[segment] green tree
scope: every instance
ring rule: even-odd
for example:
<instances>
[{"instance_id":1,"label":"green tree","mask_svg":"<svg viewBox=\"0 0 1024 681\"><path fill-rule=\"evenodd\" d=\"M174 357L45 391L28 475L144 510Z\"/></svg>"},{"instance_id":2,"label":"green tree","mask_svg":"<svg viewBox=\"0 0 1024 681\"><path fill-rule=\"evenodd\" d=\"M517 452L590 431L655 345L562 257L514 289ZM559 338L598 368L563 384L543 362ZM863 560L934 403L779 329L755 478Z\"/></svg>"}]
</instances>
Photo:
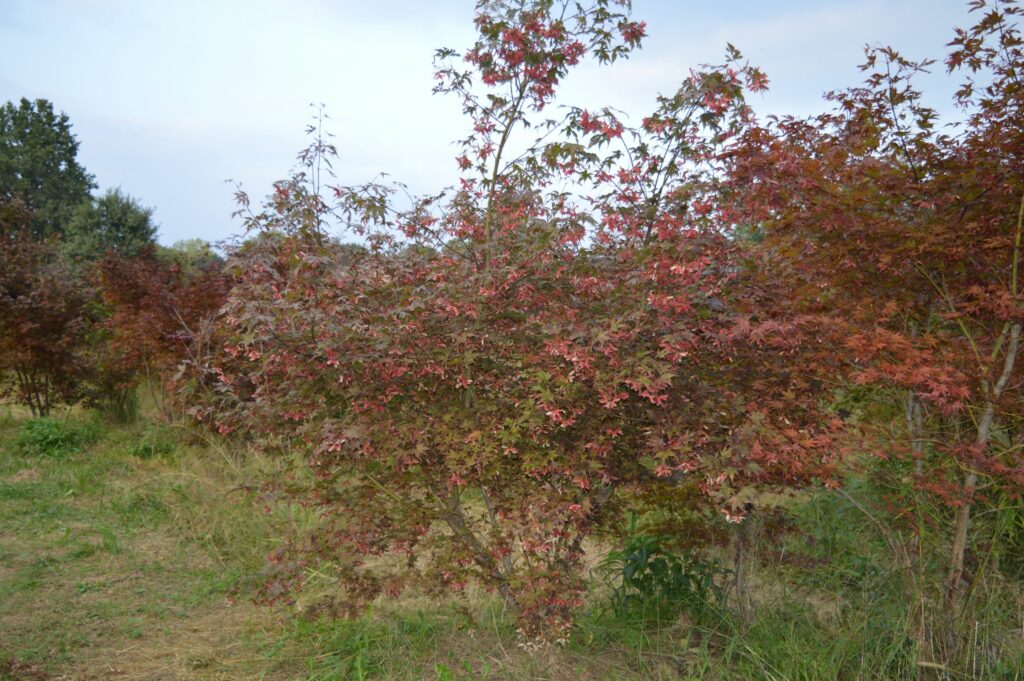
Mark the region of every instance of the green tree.
<instances>
[{"instance_id":1,"label":"green tree","mask_svg":"<svg viewBox=\"0 0 1024 681\"><path fill-rule=\"evenodd\" d=\"M158 246L157 251L158 258L168 264L177 264L184 274L191 275L210 269L218 269L223 266L224 261L214 250L210 243L202 239L194 238L185 240L180 240L168 247Z\"/></svg>"},{"instance_id":2,"label":"green tree","mask_svg":"<svg viewBox=\"0 0 1024 681\"><path fill-rule=\"evenodd\" d=\"M134 256L155 245L157 228L153 223L152 217L153 209L142 206L137 200L117 189L111 189L98 198L91 198L81 203L71 216L64 231L65 242L70 255L82 259L95 259L111 249L125 256Z\"/></svg>"},{"instance_id":3,"label":"green tree","mask_svg":"<svg viewBox=\"0 0 1024 681\"><path fill-rule=\"evenodd\" d=\"M0 194L19 197L33 212L31 231L36 238L62 233L64 225L78 206L88 199L90 191L95 185L92 176L76 160L79 144L73 133L66 113L55 114L52 103L41 98L32 102L23 97L18 104L7 102L0 109Z\"/></svg>"}]
</instances>

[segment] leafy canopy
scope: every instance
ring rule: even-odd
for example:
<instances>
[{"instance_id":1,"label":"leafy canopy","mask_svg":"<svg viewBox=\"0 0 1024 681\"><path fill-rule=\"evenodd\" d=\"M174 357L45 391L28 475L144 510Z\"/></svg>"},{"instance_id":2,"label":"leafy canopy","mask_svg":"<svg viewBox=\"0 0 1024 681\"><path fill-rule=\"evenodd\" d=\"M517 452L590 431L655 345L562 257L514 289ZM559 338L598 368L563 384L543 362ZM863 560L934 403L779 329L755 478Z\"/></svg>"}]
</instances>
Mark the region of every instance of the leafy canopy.
<instances>
[{"instance_id":1,"label":"leafy canopy","mask_svg":"<svg viewBox=\"0 0 1024 681\"><path fill-rule=\"evenodd\" d=\"M0 106L0 194L10 198L18 198L32 210L31 230L36 239L63 233L75 209L89 198L89 193L95 186L93 178L77 161L79 143L72 131L68 116L64 113L56 114L52 104L43 98L33 101L23 98L17 103L7 102Z\"/></svg>"},{"instance_id":2,"label":"leafy canopy","mask_svg":"<svg viewBox=\"0 0 1024 681\"><path fill-rule=\"evenodd\" d=\"M75 209L65 228L64 239L69 254L78 259L92 260L101 256L107 251L115 251L125 257L134 257L155 246L157 229L152 220L153 209L144 207L135 199L118 189L111 189L98 198L87 199Z\"/></svg>"}]
</instances>

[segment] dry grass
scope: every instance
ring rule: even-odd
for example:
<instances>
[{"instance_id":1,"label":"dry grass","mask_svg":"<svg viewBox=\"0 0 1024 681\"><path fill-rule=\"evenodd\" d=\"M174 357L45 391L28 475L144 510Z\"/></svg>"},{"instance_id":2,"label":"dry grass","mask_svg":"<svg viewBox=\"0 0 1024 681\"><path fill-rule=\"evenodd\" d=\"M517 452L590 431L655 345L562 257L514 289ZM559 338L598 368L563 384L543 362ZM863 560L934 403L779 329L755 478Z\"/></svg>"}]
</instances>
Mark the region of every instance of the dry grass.
<instances>
[{"instance_id":1,"label":"dry grass","mask_svg":"<svg viewBox=\"0 0 1024 681\"><path fill-rule=\"evenodd\" d=\"M189 615L134 641L114 640L86 651L60 678L81 680L120 679L144 679L158 681L205 679L211 680L252 678L275 679L294 678L294 670L267 671L261 668L265 661L253 656L250 640L253 636L272 637L279 634L282 627L280 620L272 611L256 607L248 603L230 603L226 601L195 609Z\"/></svg>"},{"instance_id":2,"label":"dry grass","mask_svg":"<svg viewBox=\"0 0 1024 681\"><path fill-rule=\"evenodd\" d=\"M229 591L237 576L257 562L269 538L253 543L253 533L268 533L269 520L253 523L241 503L223 494L226 484L237 483L242 471L195 456L196 452L177 452L172 457L143 459L131 454L140 440L154 437L152 432L118 433L81 452L63 458L28 458L16 452L10 432L0 434L0 611L0 658L11 655L21 663L43 669L56 679L194 679L295 678L294 674L277 673L252 643L281 636L284 617L242 599L231 599Z\"/></svg>"},{"instance_id":3,"label":"dry grass","mask_svg":"<svg viewBox=\"0 0 1024 681\"><path fill-rule=\"evenodd\" d=\"M231 452L218 442L196 443L168 426L104 427L97 440L80 451L53 456L21 453L13 445L24 421L0 415L0 680L67 679L307 679L382 679L604 681L787 679L850 679L915 678L897 595L887 591L884 557L852 520L838 519L830 506L816 516L836 526L819 528L837 548L830 556L809 556L807 564L766 560L754 580L759 608L757 621L747 628L736 626L726 612L707 620L670 614L663 620L617 618L600 609L607 595L597 586L568 646L537 652L518 647L511 618L491 595L469 588L463 599L441 602L414 595L375 604L359 621L304 620L301 607L334 588L331 579L313 580L298 606L274 609L256 606L235 589L262 568L265 555L284 534L309 528L317 522L309 511L282 504L266 515L239 489L262 479L282 463L248 452ZM994 608L976 650L979 663L1010 671L997 678L1020 681L1024 667L1024 599L1019 588L994 583L1000 588L990 599ZM601 558L601 546L587 544L591 567ZM944 674L931 678L958 679L971 676ZM64 424L79 428L80 415Z\"/></svg>"}]
</instances>

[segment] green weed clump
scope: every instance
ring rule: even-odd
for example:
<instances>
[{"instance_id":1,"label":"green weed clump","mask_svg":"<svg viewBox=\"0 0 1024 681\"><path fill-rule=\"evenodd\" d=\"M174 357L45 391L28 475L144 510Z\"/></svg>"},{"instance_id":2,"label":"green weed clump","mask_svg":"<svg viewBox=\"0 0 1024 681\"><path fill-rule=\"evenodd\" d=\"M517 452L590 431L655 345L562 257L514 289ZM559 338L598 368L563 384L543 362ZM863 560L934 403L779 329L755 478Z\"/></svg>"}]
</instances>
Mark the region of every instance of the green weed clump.
<instances>
[{"instance_id":1,"label":"green weed clump","mask_svg":"<svg viewBox=\"0 0 1024 681\"><path fill-rule=\"evenodd\" d=\"M94 421L77 422L47 417L28 420L22 425L19 433L14 442L15 451L22 456L37 457L65 457L77 453L84 447L99 439L100 429Z\"/></svg>"},{"instance_id":2,"label":"green weed clump","mask_svg":"<svg viewBox=\"0 0 1024 681\"><path fill-rule=\"evenodd\" d=\"M659 617L684 612L695 616L725 608L725 584L730 571L724 568L719 561L700 558L686 553L678 554L666 549L664 538L649 536L637 535L630 538L622 549L610 552L600 564L599 569L611 583L611 605L616 615L621 617L657 613Z\"/></svg>"}]
</instances>

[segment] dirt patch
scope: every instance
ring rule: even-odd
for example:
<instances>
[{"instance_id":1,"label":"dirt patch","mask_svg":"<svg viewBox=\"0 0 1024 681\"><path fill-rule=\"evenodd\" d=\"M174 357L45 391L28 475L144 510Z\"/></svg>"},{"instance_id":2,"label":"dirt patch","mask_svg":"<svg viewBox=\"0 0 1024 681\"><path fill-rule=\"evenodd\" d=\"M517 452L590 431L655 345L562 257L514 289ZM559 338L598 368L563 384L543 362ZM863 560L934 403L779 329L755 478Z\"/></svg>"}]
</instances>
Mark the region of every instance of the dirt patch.
<instances>
[{"instance_id":1,"label":"dirt patch","mask_svg":"<svg viewBox=\"0 0 1024 681\"><path fill-rule=\"evenodd\" d=\"M0 678L7 679L14 681L47 681L52 678L46 674L39 668L19 661L13 657L4 657L0 654Z\"/></svg>"},{"instance_id":2,"label":"dirt patch","mask_svg":"<svg viewBox=\"0 0 1024 681\"><path fill-rule=\"evenodd\" d=\"M19 470L14 474L6 478L5 482L12 484L31 482L37 482L41 479L41 475L37 469L29 467Z\"/></svg>"},{"instance_id":3,"label":"dirt patch","mask_svg":"<svg viewBox=\"0 0 1024 681\"><path fill-rule=\"evenodd\" d=\"M271 610L246 603L231 604L226 600L205 610L161 628L148 631L135 641L120 641L88 651L72 668L57 678L70 680L133 679L152 681L191 680L211 680L249 678L280 679L295 678L293 673L267 671L268 661L253 651L251 640L271 636L281 626L280 617Z\"/></svg>"}]
</instances>

